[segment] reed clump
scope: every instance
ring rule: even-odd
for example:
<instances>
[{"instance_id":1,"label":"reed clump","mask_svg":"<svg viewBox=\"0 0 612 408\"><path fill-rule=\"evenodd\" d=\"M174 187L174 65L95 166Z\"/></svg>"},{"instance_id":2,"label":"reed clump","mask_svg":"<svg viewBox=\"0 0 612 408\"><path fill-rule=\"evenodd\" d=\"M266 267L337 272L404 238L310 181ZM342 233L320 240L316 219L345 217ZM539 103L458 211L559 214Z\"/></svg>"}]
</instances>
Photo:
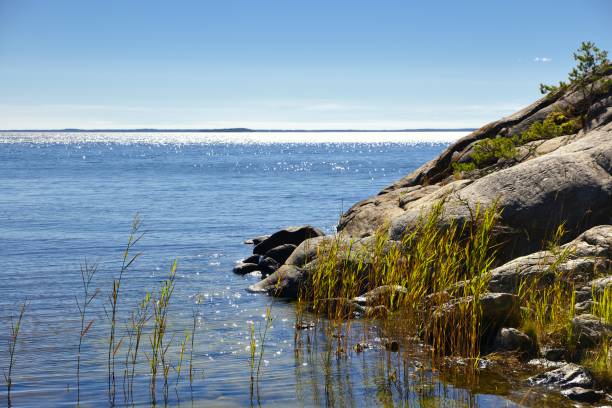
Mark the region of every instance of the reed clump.
<instances>
[{"instance_id":1,"label":"reed clump","mask_svg":"<svg viewBox=\"0 0 612 408\"><path fill-rule=\"evenodd\" d=\"M553 344L568 347L571 352L575 348L572 329L571 321L575 314L575 306L576 300L573 275L572 271L565 271L560 269L560 265L567 261L575 250L572 246L561 247L560 242L566 233L565 224L560 224L546 246L550 256L543 259L547 264L542 266L542 271L536 276L523 279L519 284L518 293L522 308L522 322L524 331L530 334L535 342L541 345L546 344Z\"/></svg>"},{"instance_id":2,"label":"reed clump","mask_svg":"<svg viewBox=\"0 0 612 408\"><path fill-rule=\"evenodd\" d=\"M109 297L109 309L107 313L110 325L107 360L108 378L108 396L110 405L115 405L116 387L115 360L122 343L123 337L118 342L116 338L117 317L120 295L121 285L125 274L139 257L141 253L132 254L134 247L145 234L140 232L141 222L140 218L137 214L133 219L129 236L128 241L123 252L122 264L118 276L113 279L112 291Z\"/></svg>"},{"instance_id":3,"label":"reed clump","mask_svg":"<svg viewBox=\"0 0 612 408\"><path fill-rule=\"evenodd\" d=\"M602 388L609 389L612 385L612 338L607 331L598 344L590 350L588 350L582 360L582 363L589 368ZM612 286L609 285L599 292L593 290L593 304L592 313L601 319L603 323L608 325L612 324Z\"/></svg>"},{"instance_id":4,"label":"reed clump","mask_svg":"<svg viewBox=\"0 0 612 408\"><path fill-rule=\"evenodd\" d=\"M175 287L177 264L176 259L172 264L168 277L163 281L159 292L152 300L152 310L153 328L149 339L150 341L151 351L148 357L150 370L150 392L151 402L155 405L157 398L157 384L158 370L161 364L163 380L163 391L164 399L167 403L168 397L168 385L170 365L168 358L168 350L171 344L171 340L166 342L166 337L168 326L168 310Z\"/></svg>"},{"instance_id":5,"label":"reed clump","mask_svg":"<svg viewBox=\"0 0 612 408\"><path fill-rule=\"evenodd\" d=\"M391 292L385 306L390 310L400 310L395 316L398 325L404 325L412 331L431 340L437 352L474 356L479 356L480 321L481 315L480 297L485 291L489 271L495 260L495 246L493 240L493 231L500 214L495 203L488 207L478 205L470 213L469 219L461 223L456 221L442 222L445 209L444 202L439 202L428 212L422 214L412 228L406 231L399 241L391 241L386 228L380 229L367 243L347 242L339 238L321 247L308 279L300 294L301 301L310 302L313 309L333 319L345 319L355 311L356 306L352 299L361 294L381 286L401 286L404 290ZM457 304L456 313L439 313L451 299L464 299ZM436 322L427 325L423 322Z\"/></svg>"}]
</instances>

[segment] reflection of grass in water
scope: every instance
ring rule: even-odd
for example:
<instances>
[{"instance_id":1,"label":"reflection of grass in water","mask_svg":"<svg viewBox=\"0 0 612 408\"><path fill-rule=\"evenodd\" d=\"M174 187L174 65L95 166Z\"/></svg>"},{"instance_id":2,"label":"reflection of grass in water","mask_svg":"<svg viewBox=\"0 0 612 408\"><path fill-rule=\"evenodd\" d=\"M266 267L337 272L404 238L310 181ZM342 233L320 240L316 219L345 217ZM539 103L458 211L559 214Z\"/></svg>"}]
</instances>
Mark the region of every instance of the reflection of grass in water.
<instances>
[{"instance_id":1,"label":"reflection of grass in water","mask_svg":"<svg viewBox=\"0 0 612 408\"><path fill-rule=\"evenodd\" d=\"M271 326L273 319L271 312L271 306L267 306L265 311L263 330L261 326L258 329L259 347L255 335L255 323L251 323L249 328L250 336L249 350L250 352L250 397L251 405L253 405L254 388L256 388L257 400L259 406L260 404L260 397L259 386L261 366L265 352L265 345L266 337ZM257 366L255 363L257 353L258 351L258 357Z\"/></svg>"},{"instance_id":2,"label":"reflection of grass in water","mask_svg":"<svg viewBox=\"0 0 612 408\"><path fill-rule=\"evenodd\" d=\"M442 406L477 406L469 403L470 396L467 390L455 390L451 387L439 382L438 377L429 368L416 363L427 360L427 352L408 352L403 349L398 352L388 351L378 343L376 347L359 353L351 349L341 355L337 351L338 324L343 325L342 331L348 339L349 343L359 341L363 338L361 323L350 331L346 331L346 325L333 321L323 320L314 328L307 330L297 330L300 341L294 354L296 371L296 389L303 390L310 384L312 402L319 406ZM297 393L298 401L303 401L304 395Z\"/></svg>"}]
</instances>

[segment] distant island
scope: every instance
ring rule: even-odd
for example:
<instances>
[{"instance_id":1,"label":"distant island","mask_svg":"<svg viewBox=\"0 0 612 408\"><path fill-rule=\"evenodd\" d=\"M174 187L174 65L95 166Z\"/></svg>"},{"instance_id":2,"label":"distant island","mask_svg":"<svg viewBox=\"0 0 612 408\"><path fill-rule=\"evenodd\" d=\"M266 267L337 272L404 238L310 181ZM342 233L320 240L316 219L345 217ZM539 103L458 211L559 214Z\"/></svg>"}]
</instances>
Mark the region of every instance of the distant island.
<instances>
[{"instance_id":1,"label":"distant island","mask_svg":"<svg viewBox=\"0 0 612 408\"><path fill-rule=\"evenodd\" d=\"M339 130L329 129L260 129L238 128L206 129L158 129L152 128L130 129L88 129L67 128L63 129L14 129L0 130L0 132L128 132L141 133L145 132L152 133L168 133L189 132L212 133L226 132L230 133L243 132L264 132L268 133L299 132L369 132L469 132L476 130L476 128L429 128L407 129L383 130L337 129Z\"/></svg>"}]
</instances>

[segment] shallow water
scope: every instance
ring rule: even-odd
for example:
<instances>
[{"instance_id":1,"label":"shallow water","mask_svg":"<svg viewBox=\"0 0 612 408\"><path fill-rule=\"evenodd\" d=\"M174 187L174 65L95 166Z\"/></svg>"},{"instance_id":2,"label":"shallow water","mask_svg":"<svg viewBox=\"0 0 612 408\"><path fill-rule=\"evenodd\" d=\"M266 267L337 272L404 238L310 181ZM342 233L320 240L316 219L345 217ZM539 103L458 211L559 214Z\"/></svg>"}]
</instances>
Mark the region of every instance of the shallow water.
<instances>
[{"instance_id":1,"label":"shallow water","mask_svg":"<svg viewBox=\"0 0 612 408\"><path fill-rule=\"evenodd\" d=\"M113 277L117 275L133 215L141 215L145 236L135 249L143 254L125 275L120 294L118 334L125 333L124 322L146 291L156 290L169 271L172 260L178 258L178 279L169 312L172 366L168 405L240 406L244 405L287 406L385 406L409 404L413 406L513 406L515 402L533 405L534 397L508 386L506 379L481 380L481 388L466 385L429 368L426 353L416 345L403 344L404 354L386 352L380 346L381 332L374 322L354 322L344 341L368 340L374 347L362 353L351 352L337 358L337 340L326 329L328 322L319 322L314 329L295 333L295 305L244 291L258 278L236 276L230 271L237 260L249 255L251 248L241 243L246 238L271 232L283 226L310 223L331 232L341 212L439 154L459 133L419 134L415 133L321 134L176 134L0 133L0 257L2 261L0 311L0 342L3 354L8 341L11 315L17 313L20 302L28 302L17 351L12 393L15 406L74 406L76 399L76 355L80 325L75 298L82 293L78 266L84 262L99 264L93 285L101 290L87 314L94 322L85 339L81 377L81 406L108 404L107 359L108 320L105 315ZM250 327L263 328L265 309L271 305L274 320L266 339L259 380L252 389L249 346ZM192 323L192 311L198 316L193 359L193 385L189 386L187 360L177 383L178 345ZM148 406L150 402L146 356L141 353L134 389L134 404ZM124 346L117 351L116 402L124 405L123 370ZM1 390L0 399L4 405L7 391ZM160 382L157 399L163 402ZM150 350L146 339L142 350Z\"/></svg>"}]
</instances>

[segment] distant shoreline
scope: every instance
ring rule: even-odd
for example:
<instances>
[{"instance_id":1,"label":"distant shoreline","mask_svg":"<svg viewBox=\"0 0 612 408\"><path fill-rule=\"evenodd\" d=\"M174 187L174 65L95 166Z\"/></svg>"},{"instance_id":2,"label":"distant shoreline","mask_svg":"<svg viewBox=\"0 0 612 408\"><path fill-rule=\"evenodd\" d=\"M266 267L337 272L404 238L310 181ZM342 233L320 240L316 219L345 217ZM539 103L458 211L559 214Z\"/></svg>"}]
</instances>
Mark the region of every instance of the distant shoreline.
<instances>
[{"instance_id":1,"label":"distant shoreline","mask_svg":"<svg viewBox=\"0 0 612 408\"><path fill-rule=\"evenodd\" d=\"M235 133L239 132L262 133L295 133L299 132L308 133L329 133L333 132L342 133L355 133L406 132L463 132L476 130L476 128L430 128L408 129L386 130L374 130L342 129L338 130L330 129L309 130L301 129L259 129L237 128L211 129L74 129L68 128L66 129L2 129L0 132L47 132L45 133L58 132L89 133L98 132L118 133L122 132L127 133L182 133L218 133L222 132Z\"/></svg>"}]
</instances>

